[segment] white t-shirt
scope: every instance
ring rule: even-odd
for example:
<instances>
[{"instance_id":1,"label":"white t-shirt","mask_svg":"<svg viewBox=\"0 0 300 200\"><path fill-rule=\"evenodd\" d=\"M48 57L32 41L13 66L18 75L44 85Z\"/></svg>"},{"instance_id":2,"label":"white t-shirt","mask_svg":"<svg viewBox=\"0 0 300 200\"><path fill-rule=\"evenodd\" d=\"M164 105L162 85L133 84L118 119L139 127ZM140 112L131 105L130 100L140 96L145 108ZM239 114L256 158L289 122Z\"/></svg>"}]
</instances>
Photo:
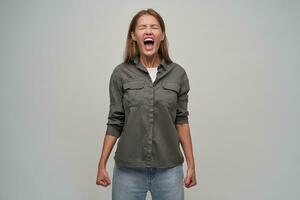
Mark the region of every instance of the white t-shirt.
<instances>
[{"instance_id":1,"label":"white t-shirt","mask_svg":"<svg viewBox=\"0 0 300 200\"><path fill-rule=\"evenodd\" d=\"M149 66L147 69L150 75L152 82L154 82L156 78L157 71L158 67L153 67L149 68Z\"/></svg>"}]
</instances>

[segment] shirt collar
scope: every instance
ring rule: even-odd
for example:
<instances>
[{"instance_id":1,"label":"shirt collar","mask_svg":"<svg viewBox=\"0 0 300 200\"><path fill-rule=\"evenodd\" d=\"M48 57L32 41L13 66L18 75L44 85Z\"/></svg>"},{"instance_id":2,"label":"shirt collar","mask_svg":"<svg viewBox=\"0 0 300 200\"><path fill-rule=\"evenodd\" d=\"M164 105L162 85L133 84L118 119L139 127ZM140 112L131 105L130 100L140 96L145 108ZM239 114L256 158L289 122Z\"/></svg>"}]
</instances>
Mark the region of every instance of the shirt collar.
<instances>
[{"instance_id":1,"label":"shirt collar","mask_svg":"<svg viewBox=\"0 0 300 200\"><path fill-rule=\"evenodd\" d=\"M161 66L166 70L167 70L167 66L168 66L164 58L163 59L162 57L161 62L159 66ZM140 62L140 57L138 56L136 56L133 61L136 65L137 66L141 65L142 66Z\"/></svg>"}]
</instances>

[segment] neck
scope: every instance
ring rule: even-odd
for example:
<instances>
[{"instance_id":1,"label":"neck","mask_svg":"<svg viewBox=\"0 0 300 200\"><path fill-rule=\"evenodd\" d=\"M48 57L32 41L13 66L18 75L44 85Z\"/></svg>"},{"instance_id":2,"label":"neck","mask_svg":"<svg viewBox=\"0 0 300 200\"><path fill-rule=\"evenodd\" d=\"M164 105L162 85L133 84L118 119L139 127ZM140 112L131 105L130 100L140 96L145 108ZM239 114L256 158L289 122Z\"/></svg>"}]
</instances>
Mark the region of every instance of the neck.
<instances>
[{"instance_id":1,"label":"neck","mask_svg":"<svg viewBox=\"0 0 300 200\"><path fill-rule=\"evenodd\" d=\"M140 58L140 62L147 68L155 67L159 65L161 61L159 56L160 55L156 54L150 57L141 55Z\"/></svg>"}]
</instances>

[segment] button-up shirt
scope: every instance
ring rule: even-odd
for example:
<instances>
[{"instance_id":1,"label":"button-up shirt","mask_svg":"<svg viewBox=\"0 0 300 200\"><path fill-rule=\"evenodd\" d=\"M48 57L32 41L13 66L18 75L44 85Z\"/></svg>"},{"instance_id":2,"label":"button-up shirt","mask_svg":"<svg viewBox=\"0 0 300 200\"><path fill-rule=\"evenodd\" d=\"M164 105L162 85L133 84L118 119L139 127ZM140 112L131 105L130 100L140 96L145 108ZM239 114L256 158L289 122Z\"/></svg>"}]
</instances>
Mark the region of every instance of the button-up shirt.
<instances>
[{"instance_id":1,"label":"button-up shirt","mask_svg":"<svg viewBox=\"0 0 300 200\"><path fill-rule=\"evenodd\" d=\"M130 63L122 63L116 66L113 70L110 78L109 85L110 106L109 109L106 134L119 138L114 158L116 163L121 166L134 167L156 167L161 168L172 167L183 163L184 159L179 144L180 143L178 133L175 125L188 123L188 93L190 89L188 77L183 67L176 63L167 64L163 58L157 70L157 75L153 83L146 67L141 64L138 56Z\"/></svg>"}]
</instances>

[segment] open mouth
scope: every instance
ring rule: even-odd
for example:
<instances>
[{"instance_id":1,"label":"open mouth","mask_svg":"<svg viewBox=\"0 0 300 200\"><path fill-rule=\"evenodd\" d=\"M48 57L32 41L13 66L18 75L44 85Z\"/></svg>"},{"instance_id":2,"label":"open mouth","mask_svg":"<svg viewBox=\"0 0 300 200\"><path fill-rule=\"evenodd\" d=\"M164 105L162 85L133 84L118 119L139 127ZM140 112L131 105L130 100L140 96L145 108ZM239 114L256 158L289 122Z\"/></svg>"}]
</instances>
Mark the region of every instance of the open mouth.
<instances>
[{"instance_id":1,"label":"open mouth","mask_svg":"<svg viewBox=\"0 0 300 200\"><path fill-rule=\"evenodd\" d=\"M153 45L154 44L154 40L150 38L146 38L144 41L144 44L147 45Z\"/></svg>"},{"instance_id":2,"label":"open mouth","mask_svg":"<svg viewBox=\"0 0 300 200\"><path fill-rule=\"evenodd\" d=\"M146 50L152 50L154 42L155 41L151 38L147 38L145 39L144 40L144 44L146 48Z\"/></svg>"}]
</instances>

